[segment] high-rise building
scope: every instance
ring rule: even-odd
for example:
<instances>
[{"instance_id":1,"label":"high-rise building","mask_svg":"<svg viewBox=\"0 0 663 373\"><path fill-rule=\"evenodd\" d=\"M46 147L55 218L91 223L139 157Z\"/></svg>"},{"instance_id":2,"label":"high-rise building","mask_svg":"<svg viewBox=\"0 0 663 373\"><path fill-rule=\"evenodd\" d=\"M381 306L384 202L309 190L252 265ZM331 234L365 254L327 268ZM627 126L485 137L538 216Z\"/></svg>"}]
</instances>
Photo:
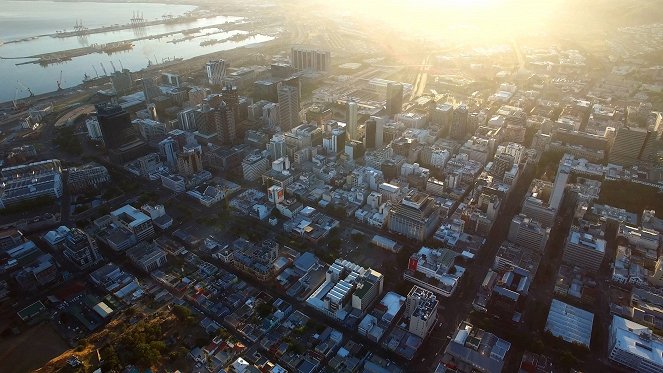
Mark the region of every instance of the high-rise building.
<instances>
[{"instance_id":1,"label":"high-rise building","mask_svg":"<svg viewBox=\"0 0 663 373\"><path fill-rule=\"evenodd\" d=\"M651 329L645 326L623 318L614 314L609 331L608 343L609 359L612 361L638 373L654 373L663 371L663 339L657 335L653 333Z\"/></svg>"},{"instance_id":2,"label":"high-rise building","mask_svg":"<svg viewBox=\"0 0 663 373\"><path fill-rule=\"evenodd\" d=\"M97 119L93 117L86 119L86 125L88 133L89 138L93 140L103 140L103 137L101 129L99 123Z\"/></svg>"},{"instance_id":3,"label":"high-rise building","mask_svg":"<svg viewBox=\"0 0 663 373\"><path fill-rule=\"evenodd\" d=\"M558 211L561 204L571 171L571 167L569 162L573 161L573 155L565 154L560 162L553 186L552 192L550 196L550 207Z\"/></svg>"},{"instance_id":4,"label":"high-rise building","mask_svg":"<svg viewBox=\"0 0 663 373\"><path fill-rule=\"evenodd\" d=\"M652 134L646 129L634 127L622 127L617 130L616 136L608 158L610 163L626 166L630 166L636 163L641 157L643 149L648 139Z\"/></svg>"},{"instance_id":5,"label":"high-rise building","mask_svg":"<svg viewBox=\"0 0 663 373\"><path fill-rule=\"evenodd\" d=\"M105 105L101 104L96 106L97 114L97 121L98 121L106 148L111 149L117 148L127 143L132 132L130 114L119 105Z\"/></svg>"},{"instance_id":6,"label":"high-rise building","mask_svg":"<svg viewBox=\"0 0 663 373\"><path fill-rule=\"evenodd\" d=\"M267 145L267 149L271 158L274 160L284 157L286 154L287 148L285 135L281 134L275 134L272 138Z\"/></svg>"},{"instance_id":7,"label":"high-rise building","mask_svg":"<svg viewBox=\"0 0 663 373\"><path fill-rule=\"evenodd\" d=\"M258 153L253 153L246 156L242 162L242 168L243 176L246 181L254 181L261 177L261 175L267 171L269 161L264 157Z\"/></svg>"},{"instance_id":8,"label":"high-rise building","mask_svg":"<svg viewBox=\"0 0 663 373\"><path fill-rule=\"evenodd\" d=\"M432 235L437 227L440 213L440 208L437 204L434 199L427 194L415 191L410 191L401 201L393 206L389 212L389 230L395 233L401 234L409 238L422 242Z\"/></svg>"},{"instance_id":9,"label":"high-rise building","mask_svg":"<svg viewBox=\"0 0 663 373\"><path fill-rule=\"evenodd\" d=\"M454 109L452 117L452 121L450 131L450 137L457 140L462 140L466 137L467 133L468 110L466 105L461 105Z\"/></svg>"},{"instance_id":10,"label":"high-rise building","mask_svg":"<svg viewBox=\"0 0 663 373\"><path fill-rule=\"evenodd\" d=\"M300 108L299 103L299 97L298 90L294 87L281 83L280 83L277 90L278 96L278 101L279 125L283 131L289 130L299 124L299 112Z\"/></svg>"},{"instance_id":11,"label":"high-rise building","mask_svg":"<svg viewBox=\"0 0 663 373\"><path fill-rule=\"evenodd\" d=\"M194 131L197 129L196 116L196 110L191 108L180 111L177 116L178 118L179 128L183 130L190 131Z\"/></svg>"},{"instance_id":12,"label":"high-rise building","mask_svg":"<svg viewBox=\"0 0 663 373\"><path fill-rule=\"evenodd\" d=\"M331 59L329 51L311 49L299 47L293 47L291 50L291 63L294 68L298 70L323 71L324 72L329 70L331 63Z\"/></svg>"},{"instance_id":13,"label":"high-rise building","mask_svg":"<svg viewBox=\"0 0 663 373\"><path fill-rule=\"evenodd\" d=\"M177 154L179 151L179 147L177 141L171 137L170 137L163 140L159 143L160 153L164 158L167 164L172 168L177 167Z\"/></svg>"},{"instance_id":14,"label":"high-rise building","mask_svg":"<svg viewBox=\"0 0 663 373\"><path fill-rule=\"evenodd\" d=\"M400 83L395 83L391 82L387 84L386 110L388 115L391 116L398 114L402 111L403 101L403 85Z\"/></svg>"},{"instance_id":15,"label":"high-rise building","mask_svg":"<svg viewBox=\"0 0 663 373\"><path fill-rule=\"evenodd\" d=\"M606 241L591 234L581 232L576 229L572 229L567 239L566 245L564 249L563 257L563 261L569 264L583 268L591 272L598 272L604 258L605 253Z\"/></svg>"},{"instance_id":16,"label":"high-rise building","mask_svg":"<svg viewBox=\"0 0 663 373\"><path fill-rule=\"evenodd\" d=\"M65 236L63 243L64 249L62 253L80 269L84 269L94 265L102 260L102 256L99 254L95 240L78 228L72 228Z\"/></svg>"},{"instance_id":17,"label":"high-rise building","mask_svg":"<svg viewBox=\"0 0 663 373\"><path fill-rule=\"evenodd\" d=\"M191 176L200 172L204 170L202 163L202 150L200 146L185 146L182 151L183 152L177 154L177 165L178 173L184 176Z\"/></svg>"},{"instance_id":18,"label":"high-rise building","mask_svg":"<svg viewBox=\"0 0 663 373\"><path fill-rule=\"evenodd\" d=\"M223 144L233 144L236 138L236 124L234 114L227 102L221 101L217 107L212 112L212 118L216 128L217 140Z\"/></svg>"},{"instance_id":19,"label":"high-rise building","mask_svg":"<svg viewBox=\"0 0 663 373\"><path fill-rule=\"evenodd\" d=\"M346 132L349 140L356 140L356 136L358 116L358 104L353 101L349 101L346 105Z\"/></svg>"},{"instance_id":20,"label":"high-rise building","mask_svg":"<svg viewBox=\"0 0 663 373\"><path fill-rule=\"evenodd\" d=\"M131 73L128 69L124 69L121 71L114 71L110 76L113 89L116 93L116 94L121 95L129 92L133 86L133 82L132 78Z\"/></svg>"},{"instance_id":21,"label":"high-rise building","mask_svg":"<svg viewBox=\"0 0 663 373\"><path fill-rule=\"evenodd\" d=\"M208 79L208 83L213 86L219 86L221 85L226 74L226 64L224 60L220 59L218 60L214 60L207 62L206 66L206 70Z\"/></svg>"},{"instance_id":22,"label":"high-rise building","mask_svg":"<svg viewBox=\"0 0 663 373\"><path fill-rule=\"evenodd\" d=\"M508 234L508 240L517 245L543 253L550 233L550 228L542 227L540 223L530 218L523 214L520 214L513 217Z\"/></svg>"},{"instance_id":23,"label":"high-rise building","mask_svg":"<svg viewBox=\"0 0 663 373\"><path fill-rule=\"evenodd\" d=\"M235 125L239 124L240 114L240 110L239 95L237 89L237 87L230 84L226 84L223 88L221 93L222 99L228 106L231 111L232 111L234 119Z\"/></svg>"},{"instance_id":24,"label":"high-rise building","mask_svg":"<svg viewBox=\"0 0 663 373\"><path fill-rule=\"evenodd\" d=\"M492 168L490 170L490 174L497 179L501 181L504 177L505 173L510 170L513 166L515 162L514 158L512 155L504 153L499 153L494 156Z\"/></svg>"},{"instance_id":25,"label":"high-rise building","mask_svg":"<svg viewBox=\"0 0 663 373\"><path fill-rule=\"evenodd\" d=\"M423 339L426 338L435 325L437 314L438 305L439 303L434 293L418 286L415 284L408 294L406 304L406 313L409 318L409 332Z\"/></svg>"},{"instance_id":26,"label":"high-rise building","mask_svg":"<svg viewBox=\"0 0 663 373\"><path fill-rule=\"evenodd\" d=\"M181 83L180 76L176 74L170 73L162 73L161 75L161 79L162 83L168 85L176 87L180 87Z\"/></svg>"},{"instance_id":27,"label":"high-rise building","mask_svg":"<svg viewBox=\"0 0 663 373\"><path fill-rule=\"evenodd\" d=\"M155 97L162 95L162 93L154 77L142 77L141 82L146 103L152 103Z\"/></svg>"},{"instance_id":28,"label":"high-rise building","mask_svg":"<svg viewBox=\"0 0 663 373\"><path fill-rule=\"evenodd\" d=\"M368 119L365 123L365 148L368 150L372 150L376 148L376 121L373 119Z\"/></svg>"}]
</instances>

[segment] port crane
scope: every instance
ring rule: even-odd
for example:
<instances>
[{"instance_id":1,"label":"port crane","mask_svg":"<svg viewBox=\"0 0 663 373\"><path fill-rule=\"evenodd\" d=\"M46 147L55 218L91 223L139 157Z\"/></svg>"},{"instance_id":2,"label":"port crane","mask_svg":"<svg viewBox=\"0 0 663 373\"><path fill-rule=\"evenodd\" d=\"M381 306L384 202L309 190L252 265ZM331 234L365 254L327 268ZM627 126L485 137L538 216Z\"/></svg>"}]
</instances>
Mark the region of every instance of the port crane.
<instances>
[{"instance_id":1,"label":"port crane","mask_svg":"<svg viewBox=\"0 0 663 373\"><path fill-rule=\"evenodd\" d=\"M102 62L100 62L100 64L105 76L109 76L108 75L104 66Z\"/></svg>"},{"instance_id":2,"label":"port crane","mask_svg":"<svg viewBox=\"0 0 663 373\"><path fill-rule=\"evenodd\" d=\"M111 59L110 63L113 69L113 72L117 72L117 71L112 60Z\"/></svg>"},{"instance_id":3,"label":"port crane","mask_svg":"<svg viewBox=\"0 0 663 373\"><path fill-rule=\"evenodd\" d=\"M62 70L60 71L59 80L56 81L57 85L57 89L58 91L62 90L61 83L62 85L62 76L63 72Z\"/></svg>"},{"instance_id":4,"label":"port crane","mask_svg":"<svg viewBox=\"0 0 663 373\"><path fill-rule=\"evenodd\" d=\"M99 77L99 75L95 66L93 64L92 66L94 71L97 78Z\"/></svg>"},{"instance_id":5,"label":"port crane","mask_svg":"<svg viewBox=\"0 0 663 373\"><path fill-rule=\"evenodd\" d=\"M29 97L33 97L35 96L34 94L29 87L25 86L24 84L19 81L16 82L24 89L28 91L29 95Z\"/></svg>"}]
</instances>

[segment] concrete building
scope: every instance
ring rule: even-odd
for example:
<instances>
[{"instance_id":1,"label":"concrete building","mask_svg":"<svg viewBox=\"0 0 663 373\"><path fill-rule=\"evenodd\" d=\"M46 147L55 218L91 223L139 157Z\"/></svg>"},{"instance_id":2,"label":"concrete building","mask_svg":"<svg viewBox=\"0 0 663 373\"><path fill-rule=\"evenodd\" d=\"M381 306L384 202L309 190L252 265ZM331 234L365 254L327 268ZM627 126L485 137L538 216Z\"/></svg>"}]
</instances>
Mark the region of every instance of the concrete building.
<instances>
[{"instance_id":1,"label":"concrete building","mask_svg":"<svg viewBox=\"0 0 663 373\"><path fill-rule=\"evenodd\" d=\"M346 105L346 130L349 140L357 140L358 110L358 104L353 101L348 101Z\"/></svg>"},{"instance_id":2,"label":"concrete building","mask_svg":"<svg viewBox=\"0 0 663 373\"><path fill-rule=\"evenodd\" d=\"M411 191L399 202L394 205L389 213L389 230L391 231L422 242L433 234L437 227L439 221L440 209L435 200L425 193Z\"/></svg>"},{"instance_id":3,"label":"concrete building","mask_svg":"<svg viewBox=\"0 0 663 373\"><path fill-rule=\"evenodd\" d=\"M201 172L204 171L202 157L202 149L200 145L196 146L185 146L181 153L177 153L177 167L178 173L184 176L192 176Z\"/></svg>"},{"instance_id":4,"label":"concrete building","mask_svg":"<svg viewBox=\"0 0 663 373\"><path fill-rule=\"evenodd\" d=\"M457 140L464 140L467 134L468 130L468 110L466 105L460 105L454 109L452 117L452 121L450 129L450 138Z\"/></svg>"},{"instance_id":5,"label":"concrete building","mask_svg":"<svg viewBox=\"0 0 663 373\"><path fill-rule=\"evenodd\" d=\"M103 259L98 250L97 245L95 240L83 231L77 228L73 228L66 233L63 243L63 254L70 260L80 269L85 269L95 265Z\"/></svg>"},{"instance_id":6,"label":"concrete building","mask_svg":"<svg viewBox=\"0 0 663 373\"><path fill-rule=\"evenodd\" d=\"M281 83L280 82L277 89L278 103L278 123L283 131L287 131L294 127L298 126L300 122L299 117L300 105L299 101L300 99L298 90L294 87Z\"/></svg>"},{"instance_id":7,"label":"concrete building","mask_svg":"<svg viewBox=\"0 0 663 373\"><path fill-rule=\"evenodd\" d=\"M434 293L430 291L415 285L410 291L407 296L406 307L406 314L409 318L409 332L424 339L426 338L435 325L437 318L438 301Z\"/></svg>"},{"instance_id":8,"label":"concrete building","mask_svg":"<svg viewBox=\"0 0 663 373\"><path fill-rule=\"evenodd\" d=\"M71 191L76 192L90 188L96 188L100 185L110 182L110 176L107 169L103 166L94 163L90 163L79 167L70 167L68 170L68 184Z\"/></svg>"},{"instance_id":9,"label":"concrete building","mask_svg":"<svg viewBox=\"0 0 663 373\"><path fill-rule=\"evenodd\" d=\"M563 257L563 261L572 265L577 266L592 272L597 272L603 261L605 253L606 241L587 233L581 233L576 229L572 229L567 239L566 245L564 249Z\"/></svg>"},{"instance_id":10,"label":"concrete building","mask_svg":"<svg viewBox=\"0 0 663 373\"><path fill-rule=\"evenodd\" d=\"M504 340L489 332L487 332L467 322L462 322L445 349L442 364L455 367L457 372L470 373L478 372L491 373L501 373L503 369L506 356L511 346L509 342Z\"/></svg>"},{"instance_id":11,"label":"concrete building","mask_svg":"<svg viewBox=\"0 0 663 373\"><path fill-rule=\"evenodd\" d=\"M403 276L403 278L435 293L447 297L452 296L456 289L459 281L464 272L464 268L455 264L458 254L450 250L444 249L431 249L427 247L422 247L419 251L411 255L408 262L408 267Z\"/></svg>"},{"instance_id":12,"label":"concrete building","mask_svg":"<svg viewBox=\"0 0 663 373\"><path fill-rule=\"evenodd\" d=\"M166 252L159 247L156 243L151 243L143 242L127 250L126 255L133 263L144 271L148 273L164 265L167 261L166 256Z\"/></svg>"},{"instance_id":13,"label":"concrete building","mask_svg":"<svg viewBox=\"0 0 663 373\"><path fill-rule=\"evenodd\" d=\"M639 373L653 373L663 371L663 340L659 336L655 334L647 327L613 314L613 317L609 331L608 343L609 359L613 362Z\"/></svg>"},{"instance_id":14,"label":"concrete building","mask_svg":"<svg viewBox=\"0 0 663 373\"><path fill-rule=\"evenodd\" d=\"M386 95L386 111L389 116L393 116L402 112L403 100L403 85L400 83L391 82L387 84Z\"/></svg>"},{"instance_id":15,"label":"concrete building","mask_svg":"<svg viewBox=\"0 0 663 373\"><path fill-rule=\"evenodd\" d=\"M615 139L608 157L609 163L622 165L623 166L630 166L636 163L640 159L644 147L648 139L652 135L647 129L634 127L622 127L617 130Z\"/></svg>"},{"instance_id":16,"label":"concrete building","mask_svg":"<svg viewBox=\"0 0 663 373\"><path fill-rule=\"evenodd\" d=\"M550 205L550 199L553 188L553 184L549 182L538 179L534 179L530 185L525 201L522 208L522 213L535 220L540 222L543 227L550 228L552 227L558 210Z\"/></svg>"},{"instance_id":17,"label":"concrete building","mask_svg":"<svg viewBox=\"0 0 663 373\"><path fill-rule=\"evenodd\" d=\"M221 86L226 74L226 63L223 59L216 60L210 61L206 63L206 71L209 84L213 86Z\"/></svg>"},{"instance_id":18,"label":"concrete building","mask_svg":"<svg viewBox=\"0 0 663 373\"><path fill-rule=\"evenodd\" d=\"M576 343L589 348L590 346L594 315L589 312L567 304L556 299L553 299L549 312L546 324L545 329L553 335L570 343Z\"/></svg>"},{"instance_id":19,"label":"concrete building","mask_svg":"<svg viewBox=\"0 0 663 373\"><path fill-rule=\"evenodd\" d=\"M508 235L508 240L514 244L528 248L541 253L545 250L546 245L550 232L550 228L544 228L539 222L528 217L524 214L518 214L512 219Z\"/></svg>"},{"instance_id":20,"label":"concrete building","mask_svg":"<svg viewBox=\"0 0 663 373\"><path fill-rule=\"evenodd\" d=\"M253 153L246 156L242 162L242 168L243 176L246 181L254 181L260 178L264 172L268 169L269 162L266 158L261 155L257 153Z\"/></svg>"},{"instance_id":21,"label":"concrete building","mask_svg":"<svg viewBox=\"0 0 663 373\"><path fill-rule=\"evenodd\" d=\"M113 223L126 229L136 236L137 241L142 241L154 236L154 228L150 217L139 210L130 205L126 205L110 213Z\"/></svg>"},{"instance_id":22,"label":"concrete building","mask_svg":"<svg viewBox=\"0 0 663 373\"><path fill-rule=\"evenodd\" d=\"M103 140L103 137L101 129L99 123L97 119L93 117L86 119L86 126L88 133L88 137L92 140L96 141Z\"/></svg>"},{"instance_id":23,"label":"concrete building","mask_svg":"<svg viewBox=\"0 0 663 373\"><path fill-rule=\"evenodd\" d=\"M38 162L3 168L0 172L0 209L26 201L41 198L55 199L61 197L63 193L62 172L60 160L47 160Z\"/></svg>"},{"instance_id":24,"label":"concrete building","mask_svg":"<svg viewBox=\"0 0 663 373\"><path fill-rule=\"evenodd\" d=\"M110 78L113 89L117 95L123 95L130 92L133 86L133 82L132 78L131 73L128 69L124 69L120 71L115 71L111 73Z\"/></svg>"},{"instance_id":25,"label":"concrete building","mask_svg":"<svg viewBox=\"0 0 663 373\"><path fill-rule=\"evenodd\" d=\"M291 61L292 67L298 70L304 70L320 72L325 72L329 70L331 66L331 55L330 51L312 49L301 47L293 47L291 50Z\"/></svg>"}]
</instances>

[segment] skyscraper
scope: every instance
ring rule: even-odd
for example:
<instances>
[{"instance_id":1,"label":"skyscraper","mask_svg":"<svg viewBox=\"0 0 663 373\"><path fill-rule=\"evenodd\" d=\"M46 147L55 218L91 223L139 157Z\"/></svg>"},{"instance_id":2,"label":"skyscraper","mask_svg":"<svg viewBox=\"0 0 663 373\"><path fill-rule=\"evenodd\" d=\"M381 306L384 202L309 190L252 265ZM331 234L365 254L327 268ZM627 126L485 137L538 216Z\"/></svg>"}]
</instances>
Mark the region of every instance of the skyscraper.
<instances>
[{"instance_id":1,"label":"skyscraper","mask_svg":"<svg viewBox=\"0 0 663 373\"><path fill-rule=\"evenodd\" d=\"M131 73L128 69L124 69L121 71L115 71L110 75L112 86L114 91L119 95L126 93L131 90L133 83Z\"/></svg>"},{"instance_id":2,"label":"skyscraper","mask_svg":"<svg viewBox=\"0 0 663 373\"><path fill-rule=\"evenodd\" d=\"M63 252L65 256L75 264L78 268L83 269L87 268L101 261L102 257L98 251L97 246L95 241L83 231L78 228L72 228L66 235L64 241L64 248Z\"/></svg>"},{"instance_id":3,"label":"skyscraper","mask_svg":"<svg viewBox=\"0 0 663 373\"><path fill-rule=\"evenodd\" d=\"M202 149L200 145L196 146L185 146L182 152L177 155L177 168L179 173L184 176L191 176L202 171L203 171L202 158Z\"/></svg>"},{"instance_id":4,"label":"skyscraper","mask_svg":"<svg viewBox=\"0 0 663 373\"><path fill-rule=\"evenodd\" d=\"M400 83L388 83L387 86L386 109L389 116L392 116L402 112L403 100L403 85Z\"/></svg>"},{"instance_id":5,"label":"skyscraper","mask_svg":"<svg viewBox=\"0 0 663 373\"><path fill-rule=\"evenodd\" d=\"M622 127L617 130L615 139L609 155L609 162L625 166L630 166L636 163L641 156L645 144L651 134L646 129L634 127Z\"/></svg>"},{"instance_id":6,"label":"skyscraper","mask_svg":"<svg viewBox=\"0 0 663 373\"><path fill-rule=\"evenodd\" d=\"M286 142L285 136L281 134L275 134L267 145L267 150L269 151L270 157L274 160L278 159L285 156L287 147Z\"/></svg>"},{"instance_id":7,"label":"skyscraper","mask_svg":"<svg viewBox=\"0 0 663 373\"><path fill-rule=\"evenodd\" d=\"M376 145L376 121L373 119L368 119L365 123L365 149L370 150L375 149Z\"/></svg>"},{"instance_id":8,"label":"skyscraper","mask_svg":"<svg viewBox=\"0 0 663 373\"><path fill-rule=\"evenodd\" d=\"M240 110L239 97L238 92L236 87L230 84L226 84L223 88L221 94L222 100L226 103L233 114L235 125L237 125L239 121L239 108Z\"/></svg>"},{"instance_id":9,"label":"skyscraper","mask_svg":"<svg viewBox=\"0 0 663 373\"><path fill-rule=\"evenodd\" d=\"M277 91L278 92L279 116L279 124L282 130L286 131L298 125L299 123L299 97L298 90L294 87L281 83L280 82Z\"/></svg>"},{"instance_id":10,"label":"skyscraper","mask_svg":"<svg viewBox=\"0 0 663 373\"><path fill-rule=\"evenodd\" d=\"M97 115L97 121L98 121L106 148L111 149L117 148L123 145L127 142L129 133L131 130L131 125L130 114L120 106L108 104L108 105L101 104L96 105Z\"/></svg>"},{"instance_id":11,"label":"skyscraper","mask_svg":"<svg viewBox=\"0 0 663 373\"><path fill-rule=\"evenodd\" d=\"M358 117L358 104L353 101L348 101L346 105L346 125L347 123L346 132L349 140L356 140L356 133Z\"/></svg>"},{"instance_id":12,"label":"skyscraper","mask_svg":"<svg viewBox=\"0 0 663 373\"><path fill-rule=\"evenodd\" d=\"M226 74L226 64L224 60L220 59L218 60L209 61L206 65L206 70L208 79L208 83L213 86L220 86Z\"/></svg>"},{"instance_id":13,"label":"skyscraper","mask_svg":"<svg viewBox=\"0 0 663 373\"><path fill-rule=\"evenodd\" d=\"M152 103L155 97L162 95L161 90L160 90L154 77L144 77L140 80L142 85L146 103Z\"/></svg>"},{"instance_id":14,"label":"skyscraper","mask_svg":"<svg viewBox=\"0 0 663 373\"><path fill-rule=\"evenodd\" d=\"M467 133L468 111L466 105L461 105L454 109L450 131L450 138L458 140L462 140L466 137Z\"/></svg>"},{"instance_id":15,"label":"skyscraper","mask_svg":"<svg viewBox=\"0 0 663 373\"><path fill-rule=\"evenodd\" d=\"M317 50L299 47L293 47L291 50L291 62L293 67L298 70L325 71L329 70L331 62L329 51Z\"/></svg>"},{"instance_id":16,"label":"skyscraper","mask_svg":"<svg viewBox=\"0 0 663 373\"><path fill-rule=\"evenodd\" d=\"M230 107L231 106L222 100L217 107L212 112L212 117L215 124L218 141L223 144L233 144L236 137L236 127L234 114Z\"/></svg>"},{"instance_id":17,"label":"skyscraper","mask_svg":"<svg viewBox=\"0 0 663 373\"><path fill-rule=\"evenodd\" d=\"M162 140L159 144L160 154L165 157L166 163L173 168L177 166L177 161L178 145L176 140L171 137Z\"/></svg>"}]
</instances>

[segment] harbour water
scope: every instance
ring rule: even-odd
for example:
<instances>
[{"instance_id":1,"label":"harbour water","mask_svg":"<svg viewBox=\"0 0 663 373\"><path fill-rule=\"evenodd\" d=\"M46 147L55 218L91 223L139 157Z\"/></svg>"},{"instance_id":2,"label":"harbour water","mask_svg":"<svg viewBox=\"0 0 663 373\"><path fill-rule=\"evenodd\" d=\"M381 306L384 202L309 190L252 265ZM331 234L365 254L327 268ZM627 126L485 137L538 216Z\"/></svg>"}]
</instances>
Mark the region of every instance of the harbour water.
<instances>
[{"instance_id":1,"label":"harbour water","mask_svg":"<svg viewBox=\"0 0 663 373\"><path fill-rule=\"evenodd\" d=\"M168 58L189 58L213 52L227 50L250 44L272 40L272 36L257 34L238 41L224 40L238 34L246 34L246 31L234 30L232 25L243 21L241 17L223 16L206 17L183 23L163 24L131 29L62 38L45 36L30 40L0 45L0 57L22 57L126 40L167 33L176 33L157 39L149 39L134 41L133 49L111 53L93 53L60 63L43 66L36 64L15 65L35 59L0 59L0 103L28 96L27 86L35 94L57 90L57 81L62 70L62 87L66 88L80 84L85 74L91 77L103 74L102 64L108 73L113 71L112 62L116 69L125 68L135 72L144 68L150 63L158 63ZM104 3L80 2L16 1L0 0L0 41L4 42L46 34L52 34L60 30L72 31L77 21L89 28L129 23L135 13L139 12L146 21L160 19L164 16L176 17L194 10L194 6L144 3ZM177 32L194 28L205 28L194 34L185 34ZM201 42L217 38L223 42L200 46ZM220 34L219 29L209 26L226 24ZM192 38L174 43L186 37Z\"/></svg>"}]
</instances>

